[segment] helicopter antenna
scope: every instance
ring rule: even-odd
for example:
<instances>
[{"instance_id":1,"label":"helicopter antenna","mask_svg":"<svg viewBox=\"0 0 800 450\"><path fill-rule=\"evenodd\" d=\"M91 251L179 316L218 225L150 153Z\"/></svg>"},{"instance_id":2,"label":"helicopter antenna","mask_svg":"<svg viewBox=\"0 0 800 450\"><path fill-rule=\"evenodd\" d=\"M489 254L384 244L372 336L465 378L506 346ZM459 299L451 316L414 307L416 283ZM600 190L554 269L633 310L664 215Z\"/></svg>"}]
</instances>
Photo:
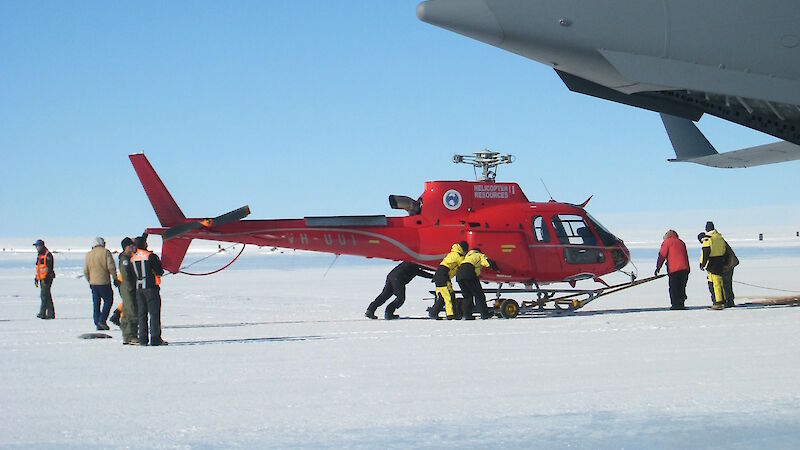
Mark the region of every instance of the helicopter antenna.
<instances>
[{"instance_id":1,"label":"helicopter antenna","mask_svg":"<svg viewBox=\"0 0 800 450\"><path fill-rule=\"evenodd\" d=\"M481 152L476 152L471 155L453 155L453 163L462 163L471 165L475 168L482 168L482 174L479 178L476 171L476 178L480 181L494 182L496 177L497 167L502 164L509 164L515 161L514 155L502 155L498 152L491 151L487 149Z\"/></svg>"},{"instance_id":2,"label":"helicopter antenna","mask_svg":"<svg viewBox=\"0 0 800 450\"><path fill-rule=\"evenodd\" d=\"M554 198L553 197L542 178L540 176L540 180L549 196L550 196L550 200L554 200Z\"/></svg>"}]
</instances>

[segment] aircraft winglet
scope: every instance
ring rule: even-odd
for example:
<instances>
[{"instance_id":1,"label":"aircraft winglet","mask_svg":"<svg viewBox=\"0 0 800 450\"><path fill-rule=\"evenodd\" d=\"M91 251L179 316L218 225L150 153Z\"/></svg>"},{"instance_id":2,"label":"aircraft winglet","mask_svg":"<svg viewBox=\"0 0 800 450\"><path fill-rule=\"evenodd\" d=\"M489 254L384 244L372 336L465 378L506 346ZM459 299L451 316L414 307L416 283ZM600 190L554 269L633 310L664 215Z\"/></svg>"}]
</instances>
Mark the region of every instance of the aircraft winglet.
<instances>
[{"instance_id":1,"label":"aircraft winglet","mask_svg":"<svg viewBox=\"0 0 800 450\"><path fill-rule=\"evenodd\" d=\"M661 117L676 155L675 159L669 159L670 162L690 162L717 168L742 168L795 160L800 159L800 146L789 142L783 141L722 153L718 152L691 120L661 113Z\"/></svg>"}]
</instances>

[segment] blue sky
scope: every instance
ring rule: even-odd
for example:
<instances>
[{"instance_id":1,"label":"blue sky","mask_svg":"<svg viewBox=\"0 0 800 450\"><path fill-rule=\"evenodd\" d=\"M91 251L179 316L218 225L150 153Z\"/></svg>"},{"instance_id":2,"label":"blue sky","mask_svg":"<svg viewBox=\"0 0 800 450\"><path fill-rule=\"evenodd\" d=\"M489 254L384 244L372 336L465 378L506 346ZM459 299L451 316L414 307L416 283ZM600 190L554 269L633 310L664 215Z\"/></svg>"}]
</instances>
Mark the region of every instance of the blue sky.
<instances>
[{"instance_id":1,"label":"blue sky","mask_svg":"<svg viewBox=\"0 0 800 450\"><path fill-rule=\"evenodd\" d=\"M420 22L415 15L416 1L296 1L286 2L78 2L0 1L0 151L3 161L0 182L0 237L131 235L158 223L127 159L127 154L144 150L187 216L213 216L249 203L255 219L337 214L395 214L388 208L388 194L419 195L427 179L472 179L472 169L450 163L452 153L468 153L488 148L518 156L515 165L500 168L498 180L517 181L531 199L547 200L540 177L558 200L577 202L595 194L587 209L604 223L650 213L704 224L707 210L741 211L739 225L797 228L797 162L740 170L723 170L665 162L674 155L657 114L568 92L554 72L540 64ZM730 150L773 140L767 136L720 121L704 119L699 125L719 150ZM745 214L755 207L792 211L787 217Z\"/></svg>"}]
</instances>

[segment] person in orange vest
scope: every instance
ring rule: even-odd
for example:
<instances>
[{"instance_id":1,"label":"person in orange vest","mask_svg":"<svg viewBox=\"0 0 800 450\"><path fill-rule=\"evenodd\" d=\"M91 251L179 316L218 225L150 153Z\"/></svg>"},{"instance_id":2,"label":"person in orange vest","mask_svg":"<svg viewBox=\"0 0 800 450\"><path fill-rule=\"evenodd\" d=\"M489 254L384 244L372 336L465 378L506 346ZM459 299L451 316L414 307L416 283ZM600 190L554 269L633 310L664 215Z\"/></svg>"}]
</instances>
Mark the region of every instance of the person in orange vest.
<instances>
[{"instance_id":1,"label":"person in orange vest","mask_svg":"<svg viewBox=\"0 0 800 450\"><path fill-rule=\"evenodd\" d=\"M138 320L138 344L154 346L166 345L169 343L161 338L161 316L160 278L164 273L160 258L154 253L148 250L145 236L140 236L135 239L134 243L137 249L130 260L135 274L136 296Z\"/></svg>"},{"instance_id":2,"label":"person in orange vest","mask_svg":"<svg viewBox=\"0 0 800 450\"><path fill-rule=\"evenodd\" d=\"M46 248L43 240L39 239L33 244L37 250L37 254L35 280L35 286L40 288L40 294L41 302L40 311L36 317L43 319L55 319L55 314L51 291L52 284L55 277L53 256L50 251Z\"/></svg>"}]
</instances>

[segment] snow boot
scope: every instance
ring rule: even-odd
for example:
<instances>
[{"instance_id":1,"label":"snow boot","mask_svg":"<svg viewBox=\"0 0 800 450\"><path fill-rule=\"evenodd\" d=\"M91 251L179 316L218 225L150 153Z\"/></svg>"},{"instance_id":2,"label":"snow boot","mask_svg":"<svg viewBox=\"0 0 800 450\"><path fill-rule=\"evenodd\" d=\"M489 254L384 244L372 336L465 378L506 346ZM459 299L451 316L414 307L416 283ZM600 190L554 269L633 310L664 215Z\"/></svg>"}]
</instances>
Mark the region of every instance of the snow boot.
<instances>
[{"instance_id":1,"label":"snow boot","mask_svg":"<svg viewBox=\"0 0 800 450\"><path fill-rule=\"evenodd\" d=\"M115 309L112 315L109 319L113 324L119 327L120 325L121 314L119 309Z\"/></svg>"}]
</instances>

